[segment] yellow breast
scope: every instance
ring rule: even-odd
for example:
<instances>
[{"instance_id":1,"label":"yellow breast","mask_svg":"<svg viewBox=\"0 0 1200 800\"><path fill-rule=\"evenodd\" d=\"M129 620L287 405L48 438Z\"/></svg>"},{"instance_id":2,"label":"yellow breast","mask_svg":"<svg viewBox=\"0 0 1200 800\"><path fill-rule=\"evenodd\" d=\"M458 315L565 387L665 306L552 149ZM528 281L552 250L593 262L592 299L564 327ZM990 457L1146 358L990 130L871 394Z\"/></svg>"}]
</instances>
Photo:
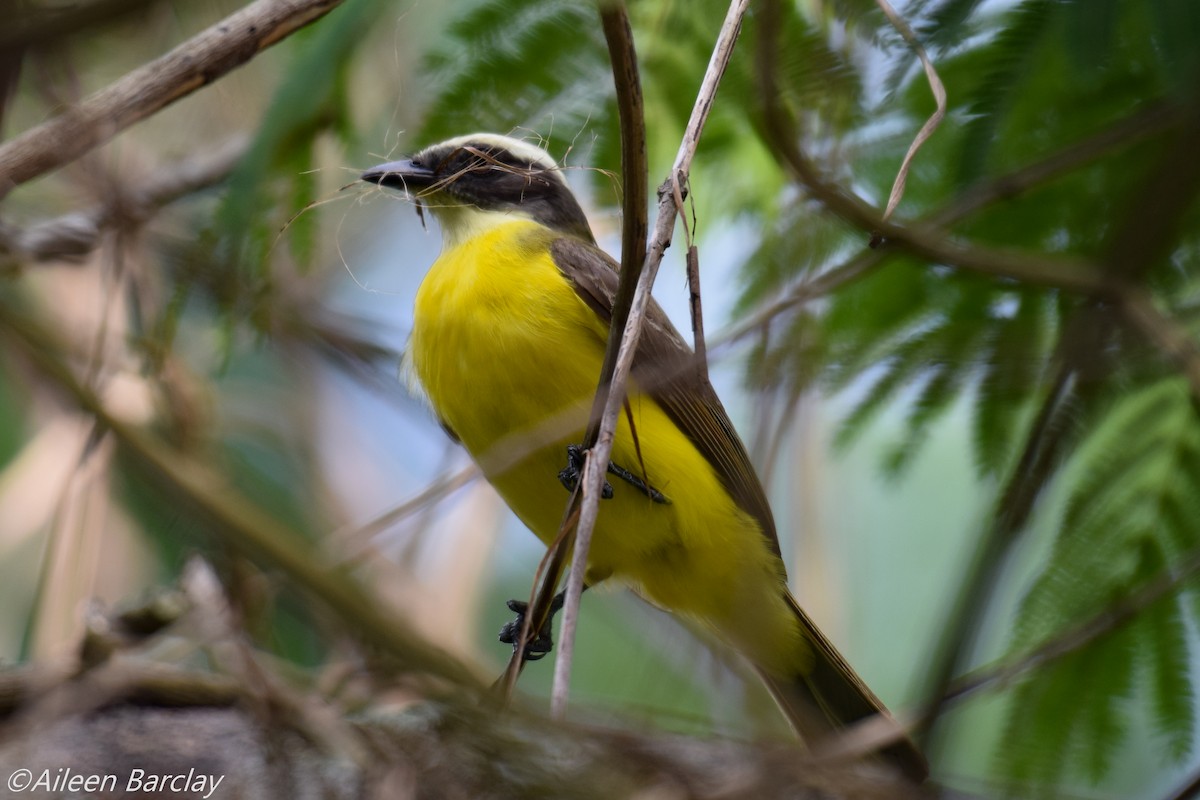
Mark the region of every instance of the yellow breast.
<instances>
[{"instance_id":1,"label":"yellow breast","mask_svg":"<svg viewBox=\"0 0 1200 800\"><path fill-rule=\"evenodd\" d=\"M608 328L579 297L550 257L551 232L534 222L515 221L490 228L445 251L429 271L417 296L408 358L437 415L455 433L511 508L546 543L555 538L568 495L557 476L566 463L566 445L580 442L601 366ZM622 415L613 449L613 461L646 478L672 501L661 505L611 475L615 497L603 502L589 558L589 573L598 579L610 575L625 579L658 604L715 622L723 617L762 618L761 606L777 602L780 564L768 551L757 523L734 502L705 458L652 398L632 392L628 400L638 441L631 435L628 415ZM742 632L759 641L792 635L769 613L766 632Z\"/></svg>"}]
</instances>

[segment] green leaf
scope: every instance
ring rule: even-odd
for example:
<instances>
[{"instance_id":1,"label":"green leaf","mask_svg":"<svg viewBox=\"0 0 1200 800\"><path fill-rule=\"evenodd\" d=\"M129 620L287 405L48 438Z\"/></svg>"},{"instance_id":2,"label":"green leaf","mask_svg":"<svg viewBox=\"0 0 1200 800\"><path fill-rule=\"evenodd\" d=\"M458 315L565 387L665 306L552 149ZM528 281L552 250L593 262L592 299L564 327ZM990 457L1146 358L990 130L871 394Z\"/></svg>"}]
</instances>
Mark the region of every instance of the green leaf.
<instances>
[{"instance_id":1,"label":"green leaf","mask_svg":"<svg viewBox=\"0 0 1200 800\"><path fill-rule=\"evenodd\" d=\"M1035 395L1046 366L1050 307L1044 296L1029 293L1015 296L1016 311L1011 317L1002 318L988 336L982 361L982 372L975 400L973 434L974 453L979 471L983 476L998 477L1010 463L1020 438L1020 425L1028 415L1030 401Z\"/></svg>"},{"instance_id":2,"label":"green leaf","mask_svg":"<svg viewBox=\"0 0 1200 800\"><path fill-rule=\"evenodd\" d=\"M1166 580L1175 560L1195 553L1195 545L1180 546L1196 539L1194 511L1200 501L1200 426L1186 381L1172 377L1129 390L1113 403L1074 455L1065 477L1071 488L1057 543L1044 569L1023 600L1014 626L1013 645L1018 652L1052 639L1152 582ZM1027 680L1017 693L1010 720L1010 735L1023 737L1019 743L1006 738L1002 763L1017 778L1052 783L1073 768L1095 782L1105 776L1128 725L1118 701L1128 695L1133 668L1126 651L1137 651L1157 731L1167 744L1167 757L1177 761L1190 753L1194 726L1188 635L1177 598L1167 597L1120 628ZM1045 689L1069 669L1077 669L1076 684L1054 690L1065 696L1049 696ZM1058 716L1057 729L1028 726L1023 720L1049 719ZM1041 747L1064 754L1062 761L1042 759Z\"/></svg>"},{"instance_id":3,"label":"green leaf","mask_svg":"<svg viewBox=\"0 0 1200 800\"><path fill-rule=\"evenodd\" d=\"M1036 51L1050 35L1054 18L1062 7L1051 0L1026 0L1010 16L1010 23L1000 31L988 51L990 66L981 83L972 93L968 113L970 117L964 128L963 145L959 177L960 183L965 185L985 173L990 154L1001 124L1001 118L1018 99L1019 88L1027 79Z\"/></svg>"}]
</instances>

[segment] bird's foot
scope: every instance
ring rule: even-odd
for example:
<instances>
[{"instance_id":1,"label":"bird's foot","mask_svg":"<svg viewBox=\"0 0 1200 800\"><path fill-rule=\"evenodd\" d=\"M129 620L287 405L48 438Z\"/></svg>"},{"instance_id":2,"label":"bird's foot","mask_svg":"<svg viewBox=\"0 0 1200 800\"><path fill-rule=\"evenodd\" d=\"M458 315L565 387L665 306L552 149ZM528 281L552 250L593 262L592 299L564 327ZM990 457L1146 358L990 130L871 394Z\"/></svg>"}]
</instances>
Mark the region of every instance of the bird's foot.
<instances>
[{"instance_id":1,"label":"bird's foot","mask_svg":"<svg viewBox=\"0 0 1200 800\"><path fill-rule=\"evenodd\" d=\"M610 461L607 471L631 485L658 504L671 504L669 498L627 469ZM573 491L582 472L585 450L578 445L567 445L568 464L559 474L559 479L568 490ZM614 493L611 484L605 480L601 495L603 499L611 499Z\"/></svg>"},{"instance_id":2,"label":"bird's foot","mask_svg":"<svg viewBox=\"0 0 1200 800\"><path fill-rule=\"evenodd\" d=\"M572 444L567 446L568 463L566 467L558 473L559 480L569 492L574 490L581 476L586 452L581 446ZM613 495L613 487L605 480L601 493L602 499L611 499Z\"/></svg>"},{"instance_id":3,"label":"bird's foot","mask_svg":"<svg viewBox=\"0 0 1200 800\"><path fill-rule=\"evenodd\" d=\"M540 660L553 649L552 626L554 615L563 607L564 593L560 592L553 598L548 616L541 630L525 645L524 659L529 662ZM528 609L528 603L514 599L506 602L507 607L517 615L515 619L505 624L499 632L499 641L509 644L516 650Z\"/></svg>"}]
</instances>

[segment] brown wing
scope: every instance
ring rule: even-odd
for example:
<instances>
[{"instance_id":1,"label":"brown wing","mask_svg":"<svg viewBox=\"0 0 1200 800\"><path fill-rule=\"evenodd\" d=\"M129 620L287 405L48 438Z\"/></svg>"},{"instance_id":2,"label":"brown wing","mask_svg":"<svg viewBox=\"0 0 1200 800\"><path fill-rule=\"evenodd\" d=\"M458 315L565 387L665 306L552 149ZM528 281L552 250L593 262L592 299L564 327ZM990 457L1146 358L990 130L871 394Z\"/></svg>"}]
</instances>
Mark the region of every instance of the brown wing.
<instances>
[{"instance_id":1,"label":"brown wing","mask_svg":"<svg viewBox=\"0 0 1200 800\"><path fill-rule=\"evenodd\" d=\"M763 489L742 443L711 384L698 370L693 352L657 303L651 298L633 365L633 376L640 389L653 397L715 469L723 484L740 507L757 520L773 551L778 555L780 551L772 514ZM550 252L555 263L580 296L606 324L610 322L619 280L616 262L601 250L577 239L562 236L551 243Z\"/></svg>"}]
</instances>

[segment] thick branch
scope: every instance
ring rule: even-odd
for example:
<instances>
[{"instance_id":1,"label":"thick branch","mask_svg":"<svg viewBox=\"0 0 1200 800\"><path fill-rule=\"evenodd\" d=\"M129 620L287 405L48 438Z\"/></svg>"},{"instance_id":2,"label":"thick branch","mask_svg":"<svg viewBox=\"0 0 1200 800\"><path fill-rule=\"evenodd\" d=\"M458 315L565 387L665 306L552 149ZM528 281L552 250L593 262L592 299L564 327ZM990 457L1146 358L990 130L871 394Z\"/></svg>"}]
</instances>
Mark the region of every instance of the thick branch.
<instances>
[{"instance_id":1,"label":"thick branch","mask_svg":"<svg viewBox=\"0 0 1200 800\"><path fill-rule=\"evenodd\" d=\"M215 80L336 7L343 0L257 0L163 56L135 70L56 117L0 145L0 200L16 187L72 161L109 140L128 127Z\"/></svg>"}]
</instances>

